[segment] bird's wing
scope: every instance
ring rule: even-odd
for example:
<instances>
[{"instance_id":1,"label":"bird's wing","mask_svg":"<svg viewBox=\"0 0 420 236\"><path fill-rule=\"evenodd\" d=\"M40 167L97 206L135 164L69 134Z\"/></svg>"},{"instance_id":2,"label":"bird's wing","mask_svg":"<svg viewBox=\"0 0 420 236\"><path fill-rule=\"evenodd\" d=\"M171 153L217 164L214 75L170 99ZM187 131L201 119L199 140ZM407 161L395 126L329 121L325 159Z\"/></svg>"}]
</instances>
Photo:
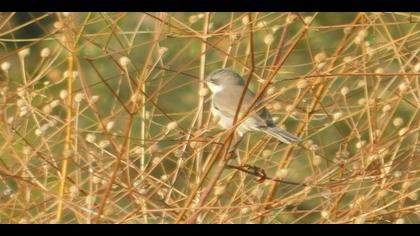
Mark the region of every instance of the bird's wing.
<instances>
[{"instance_id":1,"label":"bird's wing","mask_svg":"<svg viewBox=\"0 0 420 236\"><path fill-rule=\"evenodd\" d=\"M228 91L225 89L213 96L213 104L214 108L221 112L225 116L233 118L234 116L240 101L240 97L243 91L243 87L239 86L233 86ZM249 118L253 118L258 126L273 126L274 124L270 112L264 107L254 113L250 112ZM246 91L241 107L239 116L243 116L244 113L247 112L254 99L255 96L253 92L249 90ZM258 108L260 104L259 100L254 107Z\"/></svg>"}]
</instances>

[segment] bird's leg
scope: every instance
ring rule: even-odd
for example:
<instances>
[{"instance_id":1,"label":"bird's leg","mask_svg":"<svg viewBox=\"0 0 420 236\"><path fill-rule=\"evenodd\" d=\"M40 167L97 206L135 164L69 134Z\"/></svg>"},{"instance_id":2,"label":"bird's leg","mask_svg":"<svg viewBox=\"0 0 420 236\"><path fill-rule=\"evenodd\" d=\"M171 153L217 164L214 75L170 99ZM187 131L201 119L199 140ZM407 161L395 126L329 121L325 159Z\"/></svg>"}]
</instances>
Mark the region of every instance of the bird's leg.
<instances>
[{"instance_id":1,"label":"bird's leg","mask_svg":"<svg viewBox=\"0 0 420 236\"><path fill-rule=\"evenodd\" d=\"M236 156L237 148L239 145L243 137L236 133L234 135L228 151L227 159L229 160Z\"/></svg>"}]
</instances>

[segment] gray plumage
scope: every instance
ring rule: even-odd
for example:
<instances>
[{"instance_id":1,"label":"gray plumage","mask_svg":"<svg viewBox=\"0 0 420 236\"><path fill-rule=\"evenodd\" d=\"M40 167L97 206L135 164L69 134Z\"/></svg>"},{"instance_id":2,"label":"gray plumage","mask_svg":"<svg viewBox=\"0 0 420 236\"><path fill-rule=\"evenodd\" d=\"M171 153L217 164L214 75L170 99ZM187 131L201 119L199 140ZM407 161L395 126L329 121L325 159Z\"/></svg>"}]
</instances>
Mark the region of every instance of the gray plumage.
<instances>
[{"instance_id":1,"label":"gray plumage","mask_svg":"<svg viewBox=\"0 0 420 236\"><path fill-rule=\"evenodd\" d=\"M232 127L233 121L244 87L244 81L240 75L233 71L228 69L220 69L213 72L207 77L206 82L212 93L212 115L219 119L219 125L226 129ZM280 141L289 144L294 143L299 141L299 138L291 134L286 131L275 126L270 112L265 107L261 107L261 101L257 100L254 108L260 109L256 111L251 110L247 117L236 130L239 136L243 136L246 132L253 131L261 131L274 137ZM240 110L239 117L243 117L244 113L248 111L255 97L254 93L248 89L245 93L243 101Z\"/></svg>"}]
</instances>

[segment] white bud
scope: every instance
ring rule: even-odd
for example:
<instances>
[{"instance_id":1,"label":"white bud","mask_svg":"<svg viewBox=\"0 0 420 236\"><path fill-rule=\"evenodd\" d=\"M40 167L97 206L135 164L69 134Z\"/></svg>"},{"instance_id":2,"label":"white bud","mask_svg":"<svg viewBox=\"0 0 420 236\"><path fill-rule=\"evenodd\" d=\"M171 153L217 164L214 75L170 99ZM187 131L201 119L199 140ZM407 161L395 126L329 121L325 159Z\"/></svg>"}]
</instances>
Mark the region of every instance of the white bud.
<instances>
[{"instance_id":1,"label":"white bud","mask_svg":"<svg viewBox=\"0 0 420 236\"><path fill-rule=\"evenodd\" d=\"M408 132L409 128L407 127L403 127L405 128L400 129L398 133L399 136L403 136L404 135Z\"/></svg>"},{"instance_id":2,"label":"white bud","mask_svg":"<svg viewBox=\"0 0 420 236\"><path fill-rule=\"evenodd\" d=\"M27 56L30 54L30 48L26 48L18 52L18 56L22 58L26 57Z\"/></svg>"},{"instance_id":3,"label":"white bud","mask_svg":"<svg viewBox=\"0 0 420 236\"><path fill-rule=\"evenodd\" d=\"M289 105L287 107L286 105L286 110L287 112L291 112L296 108L292 105Z\"/></svg>"},{"instance_id":4,"label":"white bud","mask_svg":"<svg viewBox=\"0 0 420 236\"><path fill-rule=\"evenodd\" d=\"M307 87L308 83L305 79L301 79L299 80L298 80L297 84L297 88L302 89L306 87Z\"/></svg>"},{"instance_id":5,"label":"white bud","mask_svg":"<svg viewBox=\"0 0 420 236\"><path fill-rule=\"evenodd\" d=\"M271 30L274 34L276 32L282 27L280 25L276 25L272 27Z\"/></svg>"},{"instance_id":6,"label":"white bud","mask_svg":"<svg viewBox=\"0 0 420 236\"><path fill-rule=\"evenodd\" d=\"M338 120L339 119L343 116L343 112L340 111L333 114L333 116L334 120Z\"/></svg>"},{"instance_id":7,"label":"white bud","mask_svg":"<svg viewBox=\"0 0 420 236\"><path fill-rule=\"evenodd\" d=\"M264 38L264 43L268 46L269 46L273 43L274 39L274 36L271 34L267 34Z\"/></svg>"},{"instance_id":8,"label":"white bud","mask_svg":"<svg viewBox=\"0 0 420 236\"><path fill-rule=\"evenodd\" d=\"M312 16L306 16L304 19L304 23L308 25L309 24L312 22L313 18Z\"/></svg>"},{"instance_id":9,"label":"white bud","mask_svg":"<svg viewBox=\"0 0 420 236\"><path fill-rule=\"evenodd\" d=\"M364 140L362 140L356 143L356 148L359 149L363 147L365 145L366 141Z\"/></svg>"},{"instance_id":10,"label":"white bud","mask_svg":"<svg viewBox=\"0 0 420 236\"><path fill-rule=\"evenodd\" d=\"M342 87L342 90L341 88L340 92L342 96L346 96L347 95L349 91L348 87Z\"/></svg>"},{"instance_id":11,"label":"white bud","mask_svg":"<svg viewBox=\"0 0 420 236\"><path fill-rule=\"evenodd\" d=\"M109 121L106 125L106 130L109 131L114 127L115 122L113 121Z\"/></svg>"},{"instance_id":12,"label":"white bud","mask_svg":"<svg viewBox=\"0 0 420 236\"><path fill-rule=\"evenodd\" d=\"M267 22L265 21L259 21L256 26L256 27L260 29L266 27L267 26Z\"/></svg>"},{"instance_id":13,"label":"white bud","mask_svg":"<svg viewBox=\"0 0 420 236\"><path fill-rule=\"evenodd\" d=\"M173 121L167 124L167 130L170 131L176 129L178 125L176 121Z\"/></svg>"},{"instance_id":14,"label":"white bud","mask_svg":"<svg viewBox=\"0 0 420 236\"><path fill-rule=\"evenodd\" d=\"M50 114L52 110L52 108L50 104L45 105L42 109L43 113L48 114Z\"/></svg>"},{"instance_id":15,"label":"white bud","mask_svg":"<svg viewBox=\"0 0 420 236\"><path fill-rule=\"evenodd\" d=\"M84 99L85 95L84 94L80 92L81 93L77 93L74 98L75 102L78 103L79 103Z\"/></svg>"},{"instance_id":16,"label":"white bud","mask_svg":"<svg viewBox=\"0 0 420 236\"><path fill-rule=\"evenodd\" d=\"M402 125L403 125L404 122L402 118L400 117L396 117L393 121L393 125L396 127L398 127Z\"/></svg>"},{"instance_id":17,"label":"white bud","mask_svg":"<svg viewBox=\"0 0 420 236\"><path fill-rule=\"evenodd\" d=\"M383 74L384 73L384 69L380 67L376 69L375 72L377 74Z\"/></svg>"},{"instance_id":18,"label":"white bud","mask_svg":"<svg viewBox=\"0 0 420 236\"><path fill-rule=\"evenodd\" d=\"M124 56L120 58L119 61L120 65L123 67L127 67L131 62L129 58L125 56Z\"/></svg>"},{"instance_id":19,"label":"white bud","mask_svg":"<svg viewBox=\"0 0 420 236\"><path fill-rule=\"evenodd\" d=\"M402 218L400 218L396 220L395 223L396 224L405 224L405 220Z\"/></svg>"},{"instance_id":20,"label":"white bud","mask_svg":"<svg viewBox=\"0 0 420 236\"><path fill-rule=\"evenodd\" d=\"M43 133L43 131L39 128L38 127L35 131L35 135L37 136L41 136Z\"/></svg>"},{"instance_id":21,"label":"white bud","mask_svg":"<svg viewBox=\"0 0 420 236\"><path fill-rule=\"evenodd\" d=\"M403 82L399 84L398 88L400 92L404 92L408 90L408 84L405 82Z\"/></svg>"},{"instance_id":22,"label":"white bud","mask_svg":"<svg viewBox=\"0 0 420 236\"><path fill-rule=\"evenodd\" d=\"M249 19L248 15L247 15L242 18L242 22L245 26L246 25L249 23Z\"/></svg>"},{"instance_id":23,"label":"white bud","mask_svg":"<svg viewBox=\"0 0 420 236\"><path fill-rule=\"evenodd\" d=\"M96 103L99 99L99 96L97 95L93 95L90 100L92 104Z\"/></svg>"},{"instance_id":24,"label":"white bud","mask_svg":"<svg viewBox=\"0 0 420 236\"><path fill-rule=\"evenodd\" d=\"M59 97L63 100L67 98L68 94L67 90L61 90L59 94Z\"/></svg>"},{"instance_id":25,"label":"white bud","mask_svg":"<svg viewBox=\"0 0 420 236\"><path fill-rule=\"evenodd\" d=\"M6 62L8 61L4 62L1 64L1 70L5 72L7 72L11 67L11 66L10 62Z\"/></svg>"},{"instance_id":26,"label":"white bud","mask_svg":"<svg viewBox=\"0 0 420 236\"><path fill-rule=\"evenodd\" d=\"M48 48L43 48L40 53L40 57L42 58L46 58L50 56L51 50Z\"/></svg>"},{"instance_id":27,"label":"white bud","mask_svg":"<svg viewBox=\"0 0 420 236\"><path fill-rule=\"evenodd\" d=\"M382 111L383 112L385 113L386 112L390 111L392 107L390 106L392 105L387 104L383 106Z\"/></svg>"},{"instance_id":28,"label":"white bud","mask_svg":"<svg viewBox=\"0 0 420 236\"><path fill-rule=\"evenodd\" d=\"M160 180L165 182L166 181L169 179L168 175L165 174L161 176L160 179Z\"/></svg>"},{"instance_id":29,"label":"white bud","mask_svg":"<svg viewBox=\"0 0 420 236\"><path fill-rule=\"evenodd\" d=\"M322 211L321 212L321 217L325 219L328 219L330 217L330 213L328 211L324 210Z\"/></svg>"},{"instance_id":30,"label":"white bud","mask_svg":"<svg viewBox=\"0 0 420 236\"><path fill-rule=\"evenodd\" d=\"M319 52L321 53L316 54L314 58L315 62L319 63L325 60L326 58L326 54L323 52Z\"/></svg>"},{"instance_id":31,"label":"white bud","mask_svg":"<svg viewBox=\"0 0 420 236\"><path fill-rule=\"evenodd\" d=\"M31 154L32 148L29 146L25 146L22 150L22 151L24 155L28 155Z\"/></svg>"},{"instance_id":32,"label":"white bud","mask_svg":"<svg viewBox=\"0 0 420 236\"><path fill-rule=\"evenodd\" d=\"M420 63L417 63L414 67L414 72L419 72L420 70Z\"/></svg>"},{"instance_id":33,"label":"white bud","mask_svg":"<svg viewBox=\"0 0 420 236\"><path fill-rule=\"evenodd\" d=\"M166 47L160 47L158 50L158 52L159 56L163 56L168 50L168 48Z\"/></svg>"},{"instance_id":34,"label":"white bud","mask_svg":"<svg viewBox=\"0 0 420 236\"><path fill-rule=\"evenodd\" d=\"M94 143L96 139L96 136L93 134L87 134L85 138L85 140L89 143Z\"/></svg>"},{"instance_id":35,"label":"white bud","mask_svg":"<svg viewBox=\"0 0 420 236\"><path fill-rule=\"evenodd\" d=\"M293 21L297 18L297 15L293 14L288 14L287 18L286 19L286 24L290 24L294 22Z\"/></svg>"}]
</instances>

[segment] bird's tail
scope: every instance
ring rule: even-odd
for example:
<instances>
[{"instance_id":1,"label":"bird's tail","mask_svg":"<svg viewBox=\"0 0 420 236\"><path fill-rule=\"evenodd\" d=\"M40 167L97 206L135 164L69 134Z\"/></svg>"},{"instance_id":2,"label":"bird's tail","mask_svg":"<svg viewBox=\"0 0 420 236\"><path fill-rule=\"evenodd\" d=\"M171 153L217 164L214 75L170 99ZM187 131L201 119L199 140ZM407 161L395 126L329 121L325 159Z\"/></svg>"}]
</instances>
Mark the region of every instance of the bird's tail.
<instances>
[{"instance_id":1,"label":"bird's tail","mask_svg":"<svg viewBox=\"0 0 420 236\"><path fill-rule=\"evenodd\" d=\"M294 135L284 130L277 127L263 127L261 128L260 128L263 132L270 135L274 137L280 141L284 143L289 144L300 142L300 139Z\"/></svg>"}]
</instances>

